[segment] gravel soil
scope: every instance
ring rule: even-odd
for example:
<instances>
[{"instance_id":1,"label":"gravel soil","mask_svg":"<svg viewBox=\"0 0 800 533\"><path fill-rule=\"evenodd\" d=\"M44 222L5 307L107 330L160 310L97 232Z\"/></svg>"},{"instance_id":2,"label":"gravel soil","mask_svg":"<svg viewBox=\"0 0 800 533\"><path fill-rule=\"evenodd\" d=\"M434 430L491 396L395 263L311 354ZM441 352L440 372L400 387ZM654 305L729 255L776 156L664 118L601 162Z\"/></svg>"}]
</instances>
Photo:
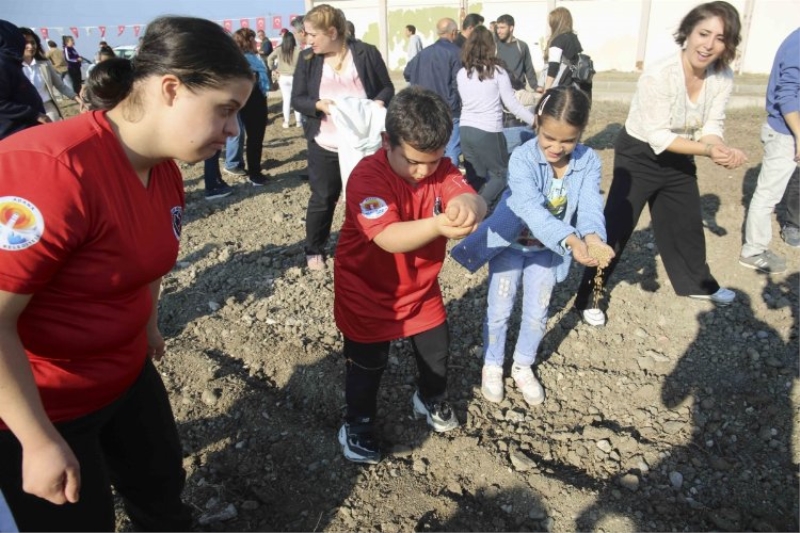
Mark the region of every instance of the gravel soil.
<instances>
[{"instance_id":1,"label":"gravel soil","mask_svg":"<svg viewBox=\"0 0 800 533\"><path fill-rule=\"evenodd\" d=\"M303 262L304 217L309 191L304 175L306 147L299 128L282 129L277 93L271 93L264 167L272 179L260 189L226 176L236 190L231 197L211 202L203 199L202 164L182 165L188 195L181 250L176 267L164 280L159 316L169 351L159 368L170 395L185 451L186 501L195 508L198 531L244 531L684 531L715 530L798 531L798 405L798 293L800 250L785 246L775 231L774 250L790 262L787 274L767 276L737 264L746 207L755 185L762 153L758 137L764 113L758 109L732 110L727 119L729 144L745 149L750 163L732 172L698 160L709 264L718 280L738 293L735 304L727 308L676 296L665 273L645 211L611 284L613 298L607 327L595 328L581 323L570 307L581 272L577 266L554 293L548 329L535 368L548 396L543 405L529 409L506 376L506 401L491 405L480 396L481 332L486 297L486 268L473 275L448 259L440 276L452 334L449 394L462 426L446 434L434 434L410 416L416 368L408 342L395 341L379 399L380 432L389 453L379 465L361 466L344 461L336 437L344 406L342 340L332 318L332 260L325 272L309 273ZM598 102L584 140L603 157L603 191L610 185L614 138L628 112L624 105ZM519 322L513 322L508 349L509 360ZM131 527L120 508L118 528ZM341 205L333 225L336 233L342 222Z\"/></svg>"}]
</instances>

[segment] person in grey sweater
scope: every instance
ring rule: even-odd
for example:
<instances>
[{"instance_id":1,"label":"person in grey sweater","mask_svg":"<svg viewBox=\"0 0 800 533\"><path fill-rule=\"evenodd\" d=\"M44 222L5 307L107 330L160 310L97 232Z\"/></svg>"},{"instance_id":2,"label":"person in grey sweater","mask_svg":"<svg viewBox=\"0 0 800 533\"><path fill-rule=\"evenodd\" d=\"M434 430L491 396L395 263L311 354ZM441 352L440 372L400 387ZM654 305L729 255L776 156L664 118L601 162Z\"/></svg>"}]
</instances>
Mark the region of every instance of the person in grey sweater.
<instances>
[{"instance_id":1,"label":"person in grey sweater","mask_svg":"<svg viewBox=\"0 0 800 533\"><path fill-rule=\"evenodd\" d=\"M506 139L503 133L503 107L507 109L526 124L533 125L534 114L515 98L509 75L501 65L499 59L492 54L495 44L491 31L479 25L470 36L463 49L462 58L464 66L457 74L458 89L462 104L460 126L461 144L467 172L467 179L490 206L505 188L509 156Z\"/></svg>"}]
</instances>

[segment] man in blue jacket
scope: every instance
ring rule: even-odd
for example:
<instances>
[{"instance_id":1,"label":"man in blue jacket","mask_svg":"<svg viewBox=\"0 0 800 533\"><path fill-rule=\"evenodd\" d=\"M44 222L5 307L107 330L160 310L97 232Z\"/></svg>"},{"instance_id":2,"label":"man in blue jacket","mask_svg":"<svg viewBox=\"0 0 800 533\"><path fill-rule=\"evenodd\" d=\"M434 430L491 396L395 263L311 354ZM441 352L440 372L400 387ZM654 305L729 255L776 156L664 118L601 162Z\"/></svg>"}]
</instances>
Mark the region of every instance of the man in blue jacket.
<instances>
[{"instance_id":1,"label":"man in blue jacket","mask_svg":"<svg viewBox=\"0 0 800 533\"><path fill-rule=\"evenodd\" d=\"M772 213L780 200L786 193L787 218L781 233L786 244L800 248L800 192L798 188L798 163L800 159L800 55L800 27L791 33L780 46L774 60L767 88L766 103L767 119L761 130L761 138L765 151L756 187L749 206L745 228L745 242L738 262L743 266L768 273L780 273L786 270L786 261L768 249L772 236Z\"/></svg>"},{"instance_id":2,"label":"man in blue jacket","mask_svg":"<svg viewBox=\"0 0 800 533\"><path fill-rule=\"evenodd\" d=\"M37 91L22 71L22 58L25 46L25 39L16 25L4 20L0 20L0 140L18 131L41 123L50 122L45 112L42 100Z\"/></svg>"},{"instance_id":3,"label":"man in blue jacket","mask_svg":"<svg viewBox=\"0 0 800 533\"><path fill-rule=\"evenodd\" d=\"M404 79L412 85L418 85L434 92L443 98L448 104L453 118L453 129L444 154L458 167L461 154L459 125L460 121L461 103L457 85L457 73L462 67L460 56L460 50L453 42L458 33L458 26L452 18L442 18L437 23L437 33L439 38L436 42L420 51L406 66L404 70Z\"/></svg>"}]
</instances>

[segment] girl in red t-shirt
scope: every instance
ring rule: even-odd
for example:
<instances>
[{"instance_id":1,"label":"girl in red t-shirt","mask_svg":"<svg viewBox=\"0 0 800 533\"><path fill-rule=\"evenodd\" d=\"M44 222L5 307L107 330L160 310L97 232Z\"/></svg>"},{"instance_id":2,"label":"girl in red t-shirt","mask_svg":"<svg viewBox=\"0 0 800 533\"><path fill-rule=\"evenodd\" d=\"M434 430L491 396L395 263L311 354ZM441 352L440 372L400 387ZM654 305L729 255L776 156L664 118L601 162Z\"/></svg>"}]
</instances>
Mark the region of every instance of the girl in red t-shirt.
<instances>
[{"instance_id":1,"label":"girl in red t-shirt","mask_svg":"<svg viewBox=\"0 0 800 533\"><path fill-rule=\"evenodd\" d=\"M232 40L215 22L187 17L162 17L150 23L135 59L114 58L96 66L86 89L96 111L65 121L20 132L0 143L0 362L0 520L11 514L20 530L53 531L113 531L116 524L110 480L121 495L136 530L189 530L192 517L179 498L185 479L178 433L164 386L151 360L160 360L166 349L156 321L161 277L171 269L177 257L184 200L180 170L172 159L200 162L222 148L227 137L237 133L236 113L248 98L254 84L250 67Z\"/></svg>"}]
</instances>

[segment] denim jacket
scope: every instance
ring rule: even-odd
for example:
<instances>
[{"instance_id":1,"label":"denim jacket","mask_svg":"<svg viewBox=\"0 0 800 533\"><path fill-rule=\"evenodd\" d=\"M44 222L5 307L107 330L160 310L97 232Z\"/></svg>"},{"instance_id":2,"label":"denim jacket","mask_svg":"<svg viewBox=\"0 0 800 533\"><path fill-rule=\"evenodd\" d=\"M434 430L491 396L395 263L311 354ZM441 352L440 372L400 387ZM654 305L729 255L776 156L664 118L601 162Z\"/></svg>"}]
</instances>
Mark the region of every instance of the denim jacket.
<instances>
[{"instance_id":1,"label":"denim jacket","mask_svg":"<svg viewBox=\"0 0 800 533\"><path fill-rule=\"evenodd\" d=\"M553 177L553 170L539 147L536 137L518 148L512 153L509 163L508 186L492 214L481 224L477 230L452 249L451 254L455 260L470 271L474 272L513 243L526 224L533 236L554 253L551 267L556 269L556 279L560 282L566 278L572 258L571 252L563 244L568 235L575 234L582 238L588 234L595 233L605 242L606 236L602 196L600 192L601 162L593 150L580 143L571 156L568 169L564 177L567 194L566 211L562 220L552 215L546 205L546 193L550 188Z\"/></svg>"}]
</instances>

